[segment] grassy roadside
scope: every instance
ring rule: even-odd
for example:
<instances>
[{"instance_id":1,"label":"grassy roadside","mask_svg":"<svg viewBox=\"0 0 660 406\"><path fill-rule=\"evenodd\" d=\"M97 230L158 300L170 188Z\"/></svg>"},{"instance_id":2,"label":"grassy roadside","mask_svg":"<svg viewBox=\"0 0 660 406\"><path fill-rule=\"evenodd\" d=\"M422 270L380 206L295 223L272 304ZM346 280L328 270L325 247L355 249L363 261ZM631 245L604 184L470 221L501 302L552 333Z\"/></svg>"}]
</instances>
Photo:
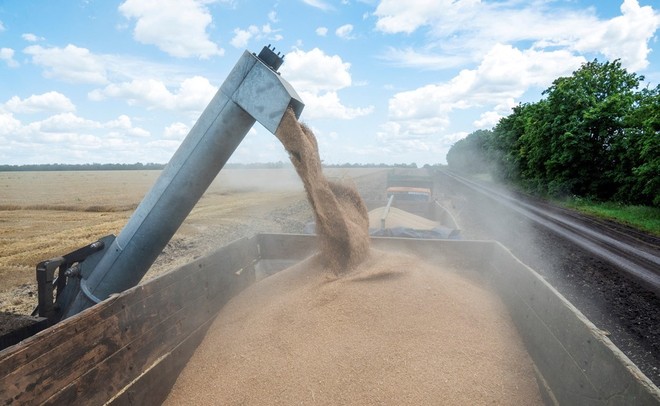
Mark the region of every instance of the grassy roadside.
<instances>
[{"instance_id":1,"label":"grassy roadside","mask_svg":"<svg viewBox=\"0 0 660 406\"><path fill-rule=\"evenodd\" d=\"M596 202L585 199L576 198L560 203L569 208L591 215L623 223L660 237L660 208L644 206L631 205L627 205L611 202Z\"/></svg>"}]
</instances>

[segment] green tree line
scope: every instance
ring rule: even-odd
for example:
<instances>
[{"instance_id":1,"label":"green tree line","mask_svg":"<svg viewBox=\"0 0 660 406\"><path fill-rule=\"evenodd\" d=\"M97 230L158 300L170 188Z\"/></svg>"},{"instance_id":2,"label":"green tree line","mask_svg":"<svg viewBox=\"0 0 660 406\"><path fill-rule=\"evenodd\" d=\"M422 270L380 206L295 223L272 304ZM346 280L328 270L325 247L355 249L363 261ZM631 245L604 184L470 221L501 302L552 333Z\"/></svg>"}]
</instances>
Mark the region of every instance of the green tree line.
<instances>
[{"instance_id":1,"label":"green tree line","mask_svg":"<svg viewBox=\"0 0 660 406\"><path fill-rule=\"evenodd\" d=\"M13 165L8 165L4 164L0 165L0 172L12 172L35 171L100 171L123 170L160 170L164 168L165 164L153 163L133 163L129 164L109 163L67 164L53 163L51 164L35 164Z\"/></svg>"},{"instance_id":2,"label":"green tree line","mask_svg":"<svg viewBox=\"0 0 660 406\"><path fill-rule=\"evenodd\" d=\"M144 164L139 162L130 164L122 163L108 163L70 164L53 163L49 164L34 164L14 165L0 164L0 172L50 171L101 171L124 170L162 170L166 164L156 163L150 163ZM329 164L323 163L323 167L330 168L419 168L415 162L409 164L405 163L399 163L389 164L381 163L377 164L373 163L355 163ZM293 168L292 164L289 162L276 161L278 162L254 163L227 163L223 168L230 169L270 169ZM427 163L424 167L430 167Z\"/></svg>"},{"instance_id":3,"label":"green tree line","mask_svg":"<svg viewBox=\"0 0 660 406\"><path fill-rule=\"evenodd\" d=\"M544 98L537 102L517 105L509 116L502 118L492 130L480 130L455 143L447 154L447 161L450 168L469 173L489 172L500 179L520 186L529 192L556 197L576 196L608 201L655 206L660 206L660 84L654 88L643 87L644 76L627 72L618 60L603 63L596 60L584 64L569 77L559 77L543 92Z\"/></svg>"}]
</instances>

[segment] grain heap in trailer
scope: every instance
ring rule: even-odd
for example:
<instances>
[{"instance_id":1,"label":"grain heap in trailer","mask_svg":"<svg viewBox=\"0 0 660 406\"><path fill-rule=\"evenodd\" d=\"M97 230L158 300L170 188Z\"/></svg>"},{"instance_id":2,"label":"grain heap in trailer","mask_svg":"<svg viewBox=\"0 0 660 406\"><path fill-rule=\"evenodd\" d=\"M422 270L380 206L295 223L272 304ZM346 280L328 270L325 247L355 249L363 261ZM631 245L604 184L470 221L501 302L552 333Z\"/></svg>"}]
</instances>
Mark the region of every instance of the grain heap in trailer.
<instances>
[{"instance_id":1,"label":"grain heap in trailer","mask_svg":"<svg viewBox=\"0 0 660 406\"><path fill-rule=\"evenodd\" d=\"M611 405L618 404L653 405L660 403L660 391L612 342L552 287L496 241L371 237L368 206L351 186L326 180L322 173L315 136L297 120L304 106L294 89L276 72L283 59L267 46L257 56L246 51L118 237L107 236L77 251L38 265L40 322L24 335L41 331L0 351L0 400L2 404L261 404L265 403L384 404L478 404L493 403ZM139 281L256 120L280 139L302 179L316 219L316 235L261 234L240 239L211 254L140 285Z\"/></svg>"}]
</instances>

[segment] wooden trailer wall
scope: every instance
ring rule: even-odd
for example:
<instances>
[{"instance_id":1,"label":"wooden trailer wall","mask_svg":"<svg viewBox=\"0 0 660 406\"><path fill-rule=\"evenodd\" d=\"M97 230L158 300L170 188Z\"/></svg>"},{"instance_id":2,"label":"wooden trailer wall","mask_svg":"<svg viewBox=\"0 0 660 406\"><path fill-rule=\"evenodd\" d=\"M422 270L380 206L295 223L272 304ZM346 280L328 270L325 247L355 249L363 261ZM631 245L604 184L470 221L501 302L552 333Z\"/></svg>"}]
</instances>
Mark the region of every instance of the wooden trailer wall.
<instances>
[{"instance_id":1,"label":"wooden trailer wall","mask_svg":"<svg viewBox=\"0 0 660 406\"><path fill-rule=\"evenodd\" d=\"M46 404L59 405L101 405L105 403L140 405L159 404L169 392L181 369L201 340L218 311L233 295L250 284L254 278L253 266L258 255L256 243L253 238L239 240L189 264L106 300L101 303L38 334L23 342L0 352L0 405Z\"/></svg>"}]
</instances>

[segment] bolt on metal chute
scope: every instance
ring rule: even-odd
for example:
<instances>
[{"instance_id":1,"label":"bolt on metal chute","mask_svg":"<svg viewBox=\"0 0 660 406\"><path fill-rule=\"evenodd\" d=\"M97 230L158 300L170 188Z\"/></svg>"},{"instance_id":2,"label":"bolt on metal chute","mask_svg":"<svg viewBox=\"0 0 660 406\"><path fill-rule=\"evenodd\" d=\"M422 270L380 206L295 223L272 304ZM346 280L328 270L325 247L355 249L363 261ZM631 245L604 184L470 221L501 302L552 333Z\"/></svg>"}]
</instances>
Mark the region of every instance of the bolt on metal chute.
<instances>
[{"instance_id":1,"label":"bolt on metal chute","mask_svg":"<svg viewBox=\"0 0 660 406\"><path fill-rule=\"evenodd\" d=\"M67 255L40 263L37 268L38 279L51 286L40 286L38 314L55 322L74 315L116 293L137 285L256 121L260 122L270 132L275 133L285 112L290 107L298 118L305 105L289 83L276 72L284 58L268 45L258 55L245 51L222 85L129 220L117 237L111 235ZM57 286L57 300L53 303L53 290ZM53 274L59 266L59 275L56 279Z\"/></svg>"}]
</instances>

